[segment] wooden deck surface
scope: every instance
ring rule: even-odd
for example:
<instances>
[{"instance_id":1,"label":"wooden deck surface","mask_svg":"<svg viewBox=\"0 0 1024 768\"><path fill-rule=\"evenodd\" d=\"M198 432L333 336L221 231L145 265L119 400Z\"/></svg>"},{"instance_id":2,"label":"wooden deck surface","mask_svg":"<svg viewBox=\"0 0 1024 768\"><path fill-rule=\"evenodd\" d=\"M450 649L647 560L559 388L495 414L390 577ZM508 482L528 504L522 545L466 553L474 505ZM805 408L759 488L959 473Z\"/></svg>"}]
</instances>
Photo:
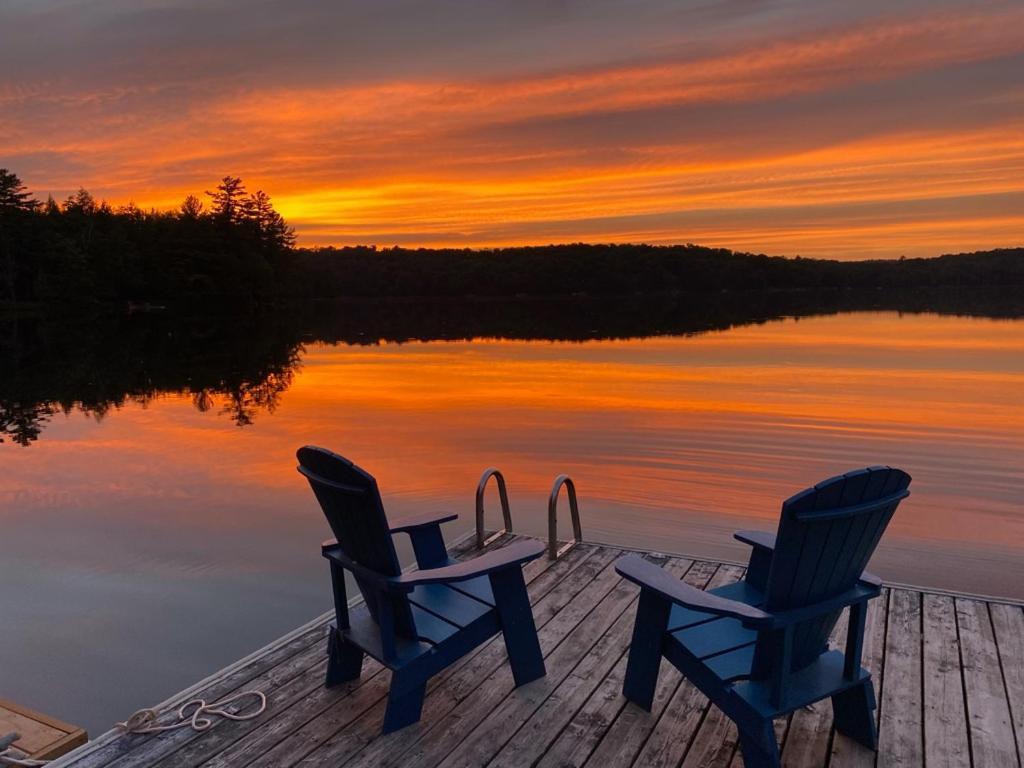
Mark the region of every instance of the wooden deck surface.
<instances>
[{"instance_id":1,"label":"wooden deck surface","mask_svg":"<svg viewBox=\"0 0 1024 768\"><path fill-rule=\"evenodd\" d=\"M48 760L64 755L87 741L87 735L84 729L63 722L49 716L26 707L4 699L0 699L0 737L16 732L21 737L11 745L32 759Z\"/></svg>"},{"instance_id":2,"label":"wooden deck surface","mask_svg":"<svg viewBox=\"0 0 1024 768\"><path fill-rule=\"evenodd\" d=\"M167 702L177 704L198 695L210 702L239 691L257 687L268 695L267 712L252 721L221 721L202 735L186 729L155 736L107 734L51 765L55 767L204 766L338 766L424 768L466 766L742 766L733 725L669 665L664 662L652 713L626 703L620 692L638 589L619 578L612 567L621 550L581 543L554 563L542 558L528 565L526 572L548 676L515 690L500 636L431 679L420 723L387 736L379 735L390 674L368 658L359 680L331 690L323 687L327 615ZM880 746L877 755L834 732L828 701L776 722L785 766L938 766L1020 767L1024 738L1024 610L1022 606L892 587L870 605L863 662L873 673L879 700ZM734 582L744 571L733 565L651 554L647 556L690 584L705 587ZM468 542L456 548L456 557L476 555ZM490 547L502 547L515 538L508 534Z\"/></svg>"}]
</instances>

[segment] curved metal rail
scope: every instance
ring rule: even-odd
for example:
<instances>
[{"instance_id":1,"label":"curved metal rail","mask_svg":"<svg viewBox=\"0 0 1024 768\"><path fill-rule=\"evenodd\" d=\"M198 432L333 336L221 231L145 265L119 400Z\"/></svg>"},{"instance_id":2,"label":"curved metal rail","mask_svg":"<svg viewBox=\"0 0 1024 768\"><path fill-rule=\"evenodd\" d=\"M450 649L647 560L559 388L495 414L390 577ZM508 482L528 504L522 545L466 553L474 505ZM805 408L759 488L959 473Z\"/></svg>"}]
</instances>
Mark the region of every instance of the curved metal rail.
<instances>
[{"instance_id":1,"label":"curved metal rail","mask_svg":"<svg viewBox=\"0 0 1024 768\"><path fill-rule=\"evenodd\" d=\"M506 484L502 474L497 468L489 467L483 473L476 489L476 542L478 548L482 548L506 533L512 532L511 513ZM497 484L502 510L504 528L484 540L484 496L487 485L491 477L495 478Z\"/></svg>"},{"instance_id":2,"label":"curved metal rail","mask_svg":"<svg viewBox=\"0 0 1024 768\"><path fill-rule=\"evenodd\" d=\"M549 559L554 560L582 541L582 537L578 504L575 486L571 478L565 474L559 474L555 480L548 500L548 530L549 536L548 555ZM559 549L557 534L557 508L560 490L563 485L566 487L569 500L571 519L573 530L573 540L568 542Z\"/></svg>"}]
</instances>

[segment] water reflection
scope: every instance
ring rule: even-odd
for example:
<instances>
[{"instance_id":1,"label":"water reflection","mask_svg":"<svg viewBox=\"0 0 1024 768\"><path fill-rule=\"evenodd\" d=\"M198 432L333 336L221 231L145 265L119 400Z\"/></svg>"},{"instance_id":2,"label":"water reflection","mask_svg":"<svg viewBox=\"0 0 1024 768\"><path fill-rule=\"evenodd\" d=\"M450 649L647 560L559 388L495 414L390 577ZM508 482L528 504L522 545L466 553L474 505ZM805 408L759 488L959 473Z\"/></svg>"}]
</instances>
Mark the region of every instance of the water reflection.
<instances>
[{"instance_id":1,"label":"water reflection","mask_svg":"<svg viewBox=\"0 0 1024 768\"><path fill-rule=\"evenodd\" d=\"M0 693L98 731L140 706L151 704L321 612L329 603L329 585L316 546L328 533L317 505L294 469L295 446L312 441L347 454L378 476L390 516L441 508L463 513L452 535L472 525L472 491L482 468L494 463L507 474L516 529L543 535L547 491L556 472L570 472L580 491L585 537L614 543L728 558L743 556L728 538L735 527L773 527L781 499L801 486L850 467L886 461L912 473L915 493L902 507L872 566L888 579L1021 597L1024 580L1024 417L1019 406L1024 376L1024 320L885 311L821 314L828 306L801 297L760 304L727 297L711 303L638 300L611 308L599 301L311 307L287 316L204 319L160 315L98 318L90 325L24 318L6 323L0 393L9 443L0 446L0 617ZM907 306L935 309L934 298L918 297ZM992 313L1012 317L1012 305L1002 303ZM978 311L963 299L949 309Z\"/></svg>"},{"instance_id":2,"label":"water reflection","mask_svg":"<svg viewBox=\"0 0 1024 768\"><path fill-rule=\"evenodd\" d=\"M199 411L216 410L241 426L251 423L259 411L273 411L294 378L299 362L299 332L265 316L247 317L240 321L226 316L194 317L107 314L87 317L9 317L0 319L0 360L4 374L0 382L0 437L24 446L36 441L56 414L78 411L98 421L129 403L145 407L164 395L188 395Z\"/></svg>"},{"instance_id":3,"label":"water reflection","mask_svg":"<svg viewBox=\"0 0 1024 768\"><path fill-rule=\"evenodd\" d=\"M250 425L260 412L272 413L295 378L305 343L368 345L386 341L419 341L489 338L578 341L691 335L769 321L783 317L807 317L848 311L889 309L993 317L1017 317L1024 313L1024 301L1010 291L928 291L907 296L878 293L785 293L723 294L715 296L597 297L528 300L340 302L284 307L258 313L183 316L171 313L120 314L107 312L84 317L0 315L0 438L26 447L37 440L54 416L78 411L98 420L129 403L145 406L164 395L188 395L200 413L215 410L239 426Z\"/></svg>"}]
</instances>

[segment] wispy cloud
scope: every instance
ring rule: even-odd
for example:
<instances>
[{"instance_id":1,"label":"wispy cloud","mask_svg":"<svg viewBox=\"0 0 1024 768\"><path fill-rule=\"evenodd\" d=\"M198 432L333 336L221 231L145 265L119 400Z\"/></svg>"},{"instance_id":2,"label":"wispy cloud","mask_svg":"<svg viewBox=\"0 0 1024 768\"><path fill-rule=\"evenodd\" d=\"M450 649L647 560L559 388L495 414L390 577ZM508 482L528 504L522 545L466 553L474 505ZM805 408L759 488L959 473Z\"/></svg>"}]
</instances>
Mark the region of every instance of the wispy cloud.
<instances>
[{"instance_id":1,"label":"wispy cloud","mask_svg":"<svg viewBox=\"0 0 1024 768\"><path fill-rule=\"evenodd\" d=\"M574 239L692 241L775 252L856 257L978 248L1024 241L1024 181L1024 8L1017 3L945 3L905 7L897 16L874 3L827 11L812 3L680 4L599 2L586 15L576 3L492 5L488 14L453 0L438 4L429 19L416 3L390 3L392 13L305 1L285 12L275 3L175 3L132 4L107 1L87 20L76 3L41 3L0 9L0 44L6 75L0 75L0 163L17 168L38 191L62 194L81 184L113 200L167 207L230 171L271 192L306 244L359 242L478 245ZM81 67L24 67L11 25L21 27L60 62L88 54ZM339 37L360 41L340 53L328 44Z\"/></svg>"}]
</instances>

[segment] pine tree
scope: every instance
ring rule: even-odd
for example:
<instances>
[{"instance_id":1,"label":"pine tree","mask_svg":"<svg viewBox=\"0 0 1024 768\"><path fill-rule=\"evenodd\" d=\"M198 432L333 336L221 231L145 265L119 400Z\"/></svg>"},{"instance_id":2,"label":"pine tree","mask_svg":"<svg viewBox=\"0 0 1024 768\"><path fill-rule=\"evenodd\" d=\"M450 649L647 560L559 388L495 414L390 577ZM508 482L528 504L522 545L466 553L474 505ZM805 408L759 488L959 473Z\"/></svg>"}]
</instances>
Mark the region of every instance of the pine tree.
<instances>
[{"instance_id":1,"label":"pine tree","mask_svg":"<svg viewBox=\"0 0 1024 768\"><path fill-rule=\"evenodd\" d=\"M204 205L200 199L194 195L189 194L185 198L180 207L180 214L182 218L193 219L198 219L202 214Z\"/></svg>"},{"instance_id":2,"label":"pine tree","mask_svg":"<svg viewBox=\"0 0 1024 768\"><path fill-rule=\"evenodd\" d=\"M254 224L262 239L268 223L274 211L269 196L262 190L257 190L257 192L247 198L244 204L245 218Z\"/></svg>"},{"instance_id":3,"label":"pine tree","mask_svg":"<svg viewBox=\"0 0 1024 768\"><path fill-rule=\"evenodd\" d=\"M98 206L93 195L83 188L80 188L77 192L67 198L63 204L62 208L65 213L71 213L75 212L90 215L97 212Z\"/></svg>"},{"instance_id":4,"label":"pine tree","mask_svg":"<svg viewBox=\"0 0 1024 768\"><path fill-rule=\"evenodd\" d=\"M211 211L214 217L227 223L238 223L244 219L244 204L246 192L242 180L238 177L224 176L214 192L208 191L204 193L211 198Z\"/></svg>"},{"instance_id":5,"label":"pine tree","mask_svg":"<svg viewBox=\"0 0 1024 768\"><path fill-rule=\"evenodd\" d=\"M39 207L39 202L35 200L17 175L5 168L0 168L0 212L15 210L27 212L35 210Z\"/></svg>"},{"instance_id":6,"label":"pine tree","mask_svg":"<svg viewBox=\"0 0 1024 768\"><path fill-rule=\"evenodd\" d=\"M272 210L270 218L265 230L265 236L267 241L282 249L289 249L295 246L296 240L296 236L294 228L288 225L285 219L276 211Z\"/></svg>"},{"instance_id":7,"label":"pine tree","mask_svg":"<svg viewBox=\"0 0 1024 768\"><path fill-rule=\"evenodd\" d=\"M273 207L270 196L260 189L245 200L246 219L254 224L259 235L261 242L269 246L284 249L291 248L296 240L294 230L288 226L284 219Z\"/></svg>"}]
</instances>

